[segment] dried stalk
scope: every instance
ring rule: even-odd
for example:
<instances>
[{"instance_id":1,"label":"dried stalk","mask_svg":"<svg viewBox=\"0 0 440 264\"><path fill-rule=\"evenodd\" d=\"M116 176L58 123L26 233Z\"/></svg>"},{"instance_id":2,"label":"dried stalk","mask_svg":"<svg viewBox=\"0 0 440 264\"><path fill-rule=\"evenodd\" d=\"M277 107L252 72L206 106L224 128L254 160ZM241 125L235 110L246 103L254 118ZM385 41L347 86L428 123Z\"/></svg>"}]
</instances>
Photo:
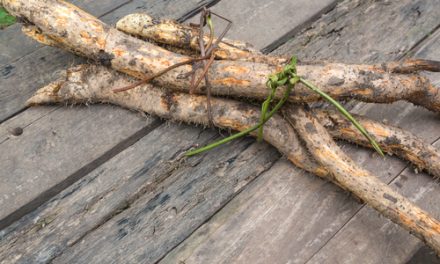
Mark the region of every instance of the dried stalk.
<instances>
[{"instance_id":1,"label":"dried stalk","mask_svg":"<svg viewBox=\"0 0 440 264\"><path fill-rule=\"evenodd\" d=\"M291 107L283 110L289 120L293 125L298 133L305 141L308 149L316 160L325 166L334 177L334 181L352 191L356 196L365 201L369 205L394 222L398 224L419 238L436 251L438 255L440 252L440 223L426 212L395 191L365 170L355 164L336 144L327 131L311 113L304 110L300 107Z\"/></svg>"},{"instance_id":2,"label":"dried stalk","mask_svg":"<svg viewBox=\"0 0 440 264\"><path fill-rule=\"evenodd\" d=\"M13 15L23 17L30 21L50 38L100 63L138 78L144 78L157 73L176 63L187 61L190 57L177 54L125 34L112 28L90 15L74 6L62 1L50 0L45 1L31 0L0 0L4 7ZM434 111L440 112L440 94L439 89L435 87L424 77L414 74L395 74L389 72L386 65L348 65L337 63L302 65L298 66L298 75L303 76L334 98L353 98L368 102L388 103L399 100L406 100ZM257 63L242 61L230 61L220 60L213 63L209 71L213 94L220 95L244 96L260 99L266 98L268 93L265 82L268 75L280 69L278 67L262 63ZM189 76L193 68L191 65L185 65L171 71L155 79L155 83L180 91L187 91L191 85ZM288 100L294 102L309 102L321 100L320 96L316 95L307 88L299 84ZM432 70L439 70L438 65L424 61L413 61L407 65L420 65L420 67L406 67L406 69L414 68ZM278 97L284 92L281 88Z\"/></svg>"}]
</instances>

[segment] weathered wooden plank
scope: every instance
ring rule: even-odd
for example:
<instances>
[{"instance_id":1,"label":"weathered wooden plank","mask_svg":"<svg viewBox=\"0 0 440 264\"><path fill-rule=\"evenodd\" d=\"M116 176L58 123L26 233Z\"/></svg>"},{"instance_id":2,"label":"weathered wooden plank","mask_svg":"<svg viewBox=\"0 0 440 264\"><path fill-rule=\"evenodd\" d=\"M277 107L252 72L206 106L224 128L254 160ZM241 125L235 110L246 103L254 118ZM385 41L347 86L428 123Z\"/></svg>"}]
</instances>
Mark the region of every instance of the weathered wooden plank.
<instances>
[{"instance_id":1,"label":"weathered wooden plank","mask_svg":"<svg viewBox=\"0 0 440 264\"><path fill-rule=\"evenodd\" d=\"M422 245L421 241L409 234L386 219L376 217L370 208L365 207L318 252L310 261L312 263L320 263L324 260L331 262L344 263L402 263L408 261L408 257L413 253ZM440 196L440 188L437 182L425 174L416 174L412 168L406 168L399 176L392 181L391 185L396 187L400 192L430 212L439 219L440 217L440 209L437 204ZM415 52L416 57L440 60L440 30L421 46L419 51ZM433 137L430 137L436 147L440 149L440 130L439 126L429 127L424 122L425 118L413 117L406 122L415 130L423 135L425 126ZM435 84L440 84L440 73L429 75ZM346 252L347 245L352 245L344 258L341 257L342 252ZM437 114L433 119L440 124L440 118ZM370 257L365 258L366 255Z\"/></svg>"},{"instance_id":2,"label":"weathered wooden plank","mask_svg":"<svg viewBox=\"0 0 440 264\"><path fill-rule=\"evenodd\" d=\"M196 142L202 145L219 137L214 130L201 131L198 128L173 124L163 124L161 129L156 129L129 148L122 152L46 203L35 212L9 227L0 233L0 259L31 263L45 263L62 254L55 262L65 262L65 258L73 257L64 250L81 254L81 258L74 257L74 262L89 263L88 258L95 258L94 263L111 262L127 263L143 256L140 262L151 263L158 259L228 201L250 181L268 168L278 157L275 150L264 144L252 144L254 139L244 138L235 142L234 148L223 147L214 152L184 160L182 154ZM105 243L109 245L98 250L92 245L86 245L82 239L85 235L92 244ZM86 246L88 250L75 251L81 246ZM240 169L243 164L250 167L246 170Z\"/></svg>"},{"instance_id":3,"label":"weathered wooden plank","mask_svg":"<svg viewBox=\"0 0 440 264\"><path fill-rule=\"evenodd\" d=\"M0 47L0 66L5 66L5 64L9 64L33 52L38 49L44 47L42 45L25 36L25 35L21 33L21 24L15 24L1 31L0 38L0 43L3 43ZM122 1L103 0L99 1L89 0L71 0L70 2L85 10L89 10L90 13L98 17L99 17L128 2L128 0Z\"/></svg>"},{"instance_id":4,"label":"weathered wooden plank","mask_svg":"<svg viewBox=\"0 0 440 264\"><path fill-rule=\"evenodd\" d=\"M85 61L75 56L64 51L49 47L43 47L15 61L0 67L0 122L8 118L17 112L23 109L25 100L37 89L43 85L53 80L58 76L57 71L64 69L69 65L75 64ZM159 1L159 0L144 2L146 1L138 0L125 5L102 17L102 20L110 24L115 23L119 17L140 10L146 10L154 16L167 14L171 17L175 19L185 16L201 6L211 3L214 0L207 0L199 1L195 0L187 1L181 1L177 0L169 1ZM99 5L97 1L93 1L94 5ZM22 33L16 33L22 36Z\"/></svg>"},{"instance_id":5,"label":"weathered wooden plank","mask_svg":"<svg viewBox=\"0 0 440 264\"><path fill-rule=\"evenodd\" d=\"M328 233L332 232L332 226L327 225L328 218L343 219L351 215L351 207L355 205L356 201L329 182L320 179L313 175L307 174L296 168L286 160L281 160L256 180L211 219L162 260L161 263L287 263L304 263L304 248L310 248L321 243ZM326 227L320 235L315 230L315 226ZM320 195L322 192L326 195L325 199Z\"/></svg>"},{"instance_id":6,"label":"weathered wooden plank","mask_svg":"<svg viewBox=\"0 0 440 264\"><path fill-rule=\"evenodd\" d=\"M12 137L21 136L24 131L24 129L41 118L56 110L58 108L56 107L42 106L38 106L33 109L33 111L25 111L17 118L12 118L7 120L0 125L0 144Z\"/></svg>"},{"instance_id":7,"label":"weathered wooden plank","mask_svg":"<svg viewBox=\"0 0 440 264\"><path fill-rule=\"evenodd\" d=\"M262 263L274 261L283 262L303 263L310 258L333 237L362 206L353 201L337 191L337 187L320 188L319 179L315 179L308 185L313 187L296 189L287 185L256 181L251 188L246 189L214 217L174 250L162 262L169 263L183 261L187 263L204 263L207 259L211 263L222 262L226 259L231 262L253 262ZM377 28L378 24L386 25L394 22L390 21L406 14L405 12L387 16L378 13L382 7L369 1L363 3L346 1L318 21L312 29L320 27L323 32L327 31L325 23L331 27L335 24L344 24L353 29L341 33L340 39L349 39L353 45L361 47L375 41L361 37L353 37L362 34L384 34ZM400 126L417 134L432 143L439 137L440 125L438 116L420 108L416 108L406 103L397 103L392 105L379 105L365 104L359 105L354 109L358 112L380 120L386 119L392 124ZM406 167L405 163L388 156L384 161L375 157L371 157L371 152L351 146L345 146L346 151L359 163L385 181L390 182ZM387 34L387 41L396 44L396 47L411 47L425 36L417 35L419 39L401 38L401 31L397 31L393 34ZM300 45L292 46L291 42L285 47L280 48L277 52L289 53L290 48L299 53L300 58L312 58L318 49ZM394 10L409 10L411 5L417 11L417 3L406 1L392 2ZM356 61L352 54L342 50L337 60ZM372 227L364 231L370 232L374 229L378 231L372 243L380 243L378 237L385 240L387 236ZM374 16L377 21L369 25L372 27L366 30L364 22L368 16ZM412 31L416 29L412 23L398 25L400 30ZM415 248L413 244L402 246L408 258ZM332 39L321 38L317 46L324 47L331 44ZM280 163L280 171L288 171L295 176L295 171L286 164ZM337 252L340 261L353 245ZM288 196L300 192L293 205L288 203ZM374 57L368 57L369 49L360 55L367 61L375 61ZM374 254L382 256L388 252L376 246ZM417 202L429 211L436 210L422 201ZM332 46L336 50L343 49L343 41L337 46ZM356 31L352 24L363 29ZM376 54L381 54L385 51L378 49ZM277 193L282 187L286 187L282 193ZM253 197L254 193L267 193ZM424 24L424 19L420 18L419 24ZM358 252L359 256L366 256L362 252ZM434 181L425 175L429 180L430 184ZM436 59L435 54L428 57ZM335 263L331 261L325 260L326 263ZM426 5L427 1L418 4ZM261 214L266 216L257 219ZM407 186L410 190L412 182ZM371 217L377 217L374 212Z\"/></svg>"},{"instance_id":8,"label":"weathered wooden plank","mask_svg":"<svg viewBox=\"0 0 440 264\"><path fill-rule=\"evenodd\" d=\"M340 5L322 18L310 28L298 35L274 52L278 54L292 53L297 54L299 58L308 60L321 59L349 62L363 62L386 61L398 58L404 55L415 45L439 25L440 10L438 6L438 1L414 1L410 0L396 1L379 1L369 0L365 1L357 0L355 1L348 1Z\"/></svg>"},{"instance_id":9,"label":"weathered wooden plank","mask_svg":"<svg viewBox=\"0 0 440 264\"><path fill-rule=\"evenodd\" d=\"M156 260L165 254L179 243L234 196L251 180L270 166L278 157L275 150L264 144L253 144L243 152L243 141L236 141L231 146L210 153L203 163L195 165L193 169L182 171L178 171L174 174L162 176L157 178L170 178L171 183L163 184L163 195L170 194L170 200L163 201L176 206L168 206L172 211L184 209L181 216L171 219L160 206L158 210L150 211L142 211L146 203L157 204L157 200L150 200L157 194L148 190L129 210L120 213L120 217L130 218L134 215L142 215L150 221L143 221L139 226L139 230L147 230L137 235L145 237L149 235L152 227L158 237L148 242L131 235L127 237L121 242L117 239L120 234L115 233L116 237L98 258L107 258L118 259L113 253L121 257L112 247L117 243L125 243L118 246L123 251L131 250L131 258L142 256L145 252L149 252L148 260ZM39 255L54 257L54 252L62 251L66 241L76 241L87 234L85 241L98 244L107 243L99 233L103 230L112 229L119 223L114 218L104 224L112 214L99 212L98 214L87 213L80 219L66 215L60 216L55 229L33 235L20 226L29 228L39 219L51 219L50 215L59 210L49 206L46 212L36 212L26 220L16 223L8 229L4 245L0 247L8 251L18 252L31 259L36 256L26 256L26 252L43 252ZM117 205L123 204L125 197L124 193L137 193L140 183L131 177L127 186L120 189L113 190L114 186L100 186L101 193L88 197L93 200L102 200L98 198L109 191L111 197L120 197L113 202L103 201L109 205L100 207L111 207L117 211ZM192 137L192 142L199 137L200 130L176 132L163 127L148 135L143 140L156 134L165 136L160 140L156 138L151 141L161 145L168 144L171 137L181 140L185 136ZM148 167L158 166L173 157L165 156L156 157L152 154L158 150L155 148L138 148L133 155L150 161ZM64 253L58 261L64 261L82 251L83 259L93 258L94 249L87 255L79 248L84 242L66 243L73 248ZM75 196L71 202L60 200L58 208L70 208L69 203L83 203L84 193L72 186L68 191L72 189ZM139 163L129 160L117 160L119 156L105 164L114 164L126 170L133 168L139 170ZM188 141L185 146L177 146L171 156L188 148ZM110 170L108 177L120 178L120 173ZM66 221L83 224L80 229L75 225L71 229ZM59 237L54 239L52 234L59 233L55 230L67 230ZM122 226L131 225L135 220L127 221L123 220ZM215 171L222 177L212 177L211 171ZM177 174L182 181L178 184L174 181ZM152 223L158 226L167 226L163 229L153 228ZM16 239L30 243L13 243ZM151 180L144 180L144 185L151 184ZM207 199L198 199L205 195ZM62 245L60 249L54 245ZM158 170L152 169L148 173ZM202 172L206 173L200 178ZM101 225L96 231L93 230ZM181 193L177 198L176 194Z\"/></svg>"},{"instance_id":10,"label":"weathered wooden plank","mask_svg":"<svg viewBox=\"0 0 440 264\"><path fill-rule=\"evenodd\" d=\"M106 160L144 135L159 123L156 119L146 120L139 115L133 114L113 106L102 105L93 108L81 107L74 111L68 108L61 108L42 117L36 122L29 120L13 120L16 122L27 121L26 125L20 126L23 130L23 134L15 137L10 136L1 143L0 163L1 168L0 177L0 227L3 228L17 218L40 204L101 163Z\"/></svg>"},{"instance_id":11,"label":"weathered wooden plank","mask_svg":"<svg viewBox=\"0 0 440 264\"><path fill-rule=\"evenodd\" d=\"M157 194L151 193L141 197L127 210L112 219L62 254L54 263L68 263L76 261L87 263L96 262L106 263L111 261L129 263L154 263L181 241L188 236L202 223L212 215L241 190L251 180L272 165L273 159L278 156L274 150L265 145L252 144L253 140L247 141L251 145L245 152L242 144L237 145L232 149L226 148L210 153L195 167L173 173L172 184L165 184L163 190ZM250 165L246 170L241 169L243 164ZM271 151L272 155L264 154ZM95 253L99 248L100 254ZM211 166L215 162L218 166Z\"/></svg>"},{"instance_id":12,"label":"weathered wooden plank","mask_svg":"<svg viewBox=\"0 0 440 264\"><path fill-rule=\"evenodd\" d=\"M65 187L74 180L81 177L96 166L117 153L124 146L147 133L159 124L157 118L146 121L140 116L121 109L116 109L110 106L102 106L89 111L82 110L75 108L69 109L58 109L46 116L45 111L32 108L27 110L0 126L2 148L10 151L2 151L0 162L0 168L10 168L0 171L2 185L0 192L2 210L0 214L0 228L4 227L36 207ZM21 108L21 104L30 96L33 90L46 83L58 75L57 71L78 60L75 56L53 48L45 47L24 57L15 64L2 78L1 86L0 107L4 110L9 108L10 102L15 110ZM175 14L185 14L210 1L194 1L171 1L161 5L162 1L151 1L147 4L141 1L135 1L128 5L124 6L125 14L133 12L143 5L152 6L151 13L156 13L174 15L175 10L172 3L180 7L180 11ZM45 129L57 127L62 130L64 139L57 137L56 148L49 149L52 153L43 152L44 149L36 150L37 146L46 140L48 144L54 138L50 131ZM11 130L17 126L24 128L23 135L16 138L11 136ZM114 21L118 17L108 13L104 18ZM48 164L47 169L42 169L42 164ZM53 157L57 157L57 162L53 162ZM107 140L103 145L103 137ZM168 5L173 7L168 11ZM15 173L10 173L13 168ZM21 158L25 154L26 159ZM25 128L29 126L34 129Z\"/></svg>"},{"instance_id":13,"label":"weathered wooden plank","mask_svg":"<svg viewBox=\"0 0 440 264\"><path fill-rule=\"evenodd\" d=\"M233 20L233 25L228 36L235 36L232 38L249 42L259 49L263 49L279 40L299 27L303 27L305 23L315 16L320 14L336 4L336 0L302 1L276 0L278 1L257 0L255 1L241 1L223 0L211 8L211 10ZM213 20L215 26L215 30L219 31L226 24L214 15ZM189 20L198 24L198 18L194 18Z\"/></svg>"}]
</instances>

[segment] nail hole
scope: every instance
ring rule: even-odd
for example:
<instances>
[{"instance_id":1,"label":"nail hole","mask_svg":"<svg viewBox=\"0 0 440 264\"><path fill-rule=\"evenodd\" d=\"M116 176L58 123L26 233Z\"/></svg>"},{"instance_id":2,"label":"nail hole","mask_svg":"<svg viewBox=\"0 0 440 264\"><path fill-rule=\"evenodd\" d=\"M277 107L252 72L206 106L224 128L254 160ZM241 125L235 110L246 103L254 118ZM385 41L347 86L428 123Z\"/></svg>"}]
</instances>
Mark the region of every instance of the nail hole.
<instances>
[{"instance_id":1,"label":"nail hole","mask_svg":"<svg viewBox=\"0 0 440 264\"><path fill-rule=\"evenodd\" d=\"M23 129L20 127L17 127L13 128L10 132L11 134L15 136L19 136L23 133Z\"/></svg>"}]
</instances>

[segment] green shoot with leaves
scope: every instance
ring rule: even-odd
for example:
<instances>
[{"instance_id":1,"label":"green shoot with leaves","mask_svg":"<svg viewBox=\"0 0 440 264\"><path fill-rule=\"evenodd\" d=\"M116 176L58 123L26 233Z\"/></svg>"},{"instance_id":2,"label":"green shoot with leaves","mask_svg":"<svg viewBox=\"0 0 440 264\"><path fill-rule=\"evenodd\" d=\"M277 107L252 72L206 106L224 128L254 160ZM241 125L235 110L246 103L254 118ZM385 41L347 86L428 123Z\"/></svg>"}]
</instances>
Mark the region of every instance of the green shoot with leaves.
<instances>
[{"instance_id":1,"label":"green shoot with leaves","mask_svg":"<svg viewBox=\"0 0 440 264\"><path fill-rule=\"evenodd\" d=\"M10 15L1 5L0 8L0 29L4 28L15 23L16 22L16 18L15 17Z\"/></svg>"},{"instance_id":2,"label":"green shoot with leaves","mask_svg":"<svg viewBox=\"0 0 440 264\"><path fill-rule=\"evenodd\" d=\"M257 136L257 140L260 141L263 139L263 126L282 106L287 100L296 83L300 82L307 87L322 97L330 103L335 106L338 111L344 116L365 136L376 151L382 156L384 155L380 147L377 143L365 129L341 104L312 84L297 75L296 68L297 61L296 57L292 57L291 62L287 65L284 68L281 72L270 75L266 84L271 91L266 100L262 103L260 120L259 123L245 130L204 147L189 151L185 155L190 156L195 155L209 150L243 136L247 135L256 130L258 130ZM288 85L281 99L273 109L269 111L270 105L274 100L277 87Z\"/></svg>"}]
</instances>

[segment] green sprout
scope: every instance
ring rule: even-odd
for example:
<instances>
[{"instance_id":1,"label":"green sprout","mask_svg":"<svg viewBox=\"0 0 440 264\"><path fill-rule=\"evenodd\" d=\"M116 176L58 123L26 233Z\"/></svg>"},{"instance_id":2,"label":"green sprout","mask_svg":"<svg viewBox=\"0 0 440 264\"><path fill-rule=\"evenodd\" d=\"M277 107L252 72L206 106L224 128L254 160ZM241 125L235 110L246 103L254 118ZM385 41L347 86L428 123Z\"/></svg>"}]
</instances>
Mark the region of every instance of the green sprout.
<instances>
[{"instance_id":1,"label":"green sprout","mask_svg":"<svg viewBox=\"0 0 440 264\"><path fill-rule=\"evenodd\" d=\"M282 106L287 100L296 83L300 82L314 92L318 94L330 103L335 106L338 111L345 117L365 136L376 151L382 156L384 155L380 147L377 143L360 123L337 101L314 85L297 75L296 67L297 61L296 57L292 57L290 63L284 67L282 71L278 73L270 75L266 83L267 87L271 90L266 100L262 103L260 120L257 124L245 130L223 139L203 147L193 150L187 152L186 155L189 156L195 155L209 150L233 140L246 135L258 129L257 140L260 141L263 139L263 126ZM284 85L288 86L279 102L269 111L270 106L274 100L277 88Z\"/></svg>"},{"instance_id":2,"label":"green sprout","mask_svg":"<svg viewBox=\"0 0 440 264\"><path fill-rule=\"evenodd\" d=\"M0 6L0 29L2 29L6 27L15 23L16 22L16 18L8 13L4 7Z\"/></svg>"}]
</instances>

